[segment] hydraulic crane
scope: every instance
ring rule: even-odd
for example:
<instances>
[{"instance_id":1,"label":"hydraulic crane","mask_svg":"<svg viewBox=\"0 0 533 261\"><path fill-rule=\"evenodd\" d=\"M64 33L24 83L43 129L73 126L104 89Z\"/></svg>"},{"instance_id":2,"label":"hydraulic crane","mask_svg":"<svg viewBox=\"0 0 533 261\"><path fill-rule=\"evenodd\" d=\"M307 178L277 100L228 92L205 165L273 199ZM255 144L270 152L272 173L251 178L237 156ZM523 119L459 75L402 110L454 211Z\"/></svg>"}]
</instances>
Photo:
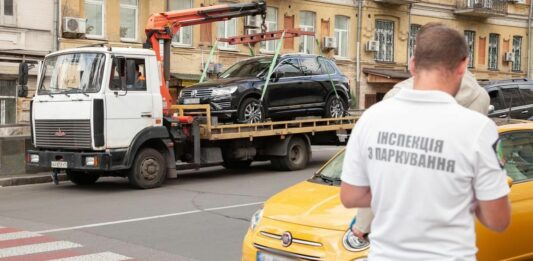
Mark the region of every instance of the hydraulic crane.
<instances>
[{"instance_id":1,"label":"hydraulic crane","mask_svg":"<svg viewBox=\"0 0 533 261\"><path fill-rule=\"evenodd\" d=\"M161 94L163 98L163 113L168 116L168 110L172 104L172 99L168 87L168 83L170 72L170 46L172 38L182 27L228 20L237 17L261 15L262 20L262 24L261 28L263 32L265 31L266 1L258 1L258 2L216 5L212 6L166 12L153 14L149 19L145 31L147 39L143 47L154 49L158 61L161 73ZM161 55L160 45L160 41L163 41L163 55Z\"/></svg>"}]
</instances>

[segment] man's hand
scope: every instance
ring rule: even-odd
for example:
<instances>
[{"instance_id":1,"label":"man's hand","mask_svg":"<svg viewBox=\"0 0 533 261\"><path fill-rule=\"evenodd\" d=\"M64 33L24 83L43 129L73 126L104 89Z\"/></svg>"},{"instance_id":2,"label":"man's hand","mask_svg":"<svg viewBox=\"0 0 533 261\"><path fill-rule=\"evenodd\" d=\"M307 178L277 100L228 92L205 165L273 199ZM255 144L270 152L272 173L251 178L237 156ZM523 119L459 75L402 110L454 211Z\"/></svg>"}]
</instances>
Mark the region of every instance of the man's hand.
<instances>
[{"instance_id":1,"label":"man's hand","mask_svg":"<svg viewBox=\"0 0 533 261\"><path fill-rule=\"evenodd\" d=\"M360 239L363 240L368 240L365 237L365 233L364 233L360 231L354 227L352 227L352 233Z\"/></svg>"},{"instance_id":2,"label":"man's hand","mask_svg":"<svg viewBox=\"0 0 533 261\"><path fill-rule=\"evenodd\" d=\"M511 208L510 203L507 196L494 200L484 201L478 201L478 205L475 212L477 217L484 226L494 231L499 232L503 232L509 226L511 217Z\"/></svg>"},{"instance_id":3,"label":"man's hand","mask_svg":"<svg viewBox=\"0 0 533 261\"><path fill-rule=\"evenodd\" d=\"M370 207L371 198L372 198L370 187L363 187L355 186L342 182L341 185L340 198L343 205L347 208L366 207Z\"/></svg>"}]
</instances>

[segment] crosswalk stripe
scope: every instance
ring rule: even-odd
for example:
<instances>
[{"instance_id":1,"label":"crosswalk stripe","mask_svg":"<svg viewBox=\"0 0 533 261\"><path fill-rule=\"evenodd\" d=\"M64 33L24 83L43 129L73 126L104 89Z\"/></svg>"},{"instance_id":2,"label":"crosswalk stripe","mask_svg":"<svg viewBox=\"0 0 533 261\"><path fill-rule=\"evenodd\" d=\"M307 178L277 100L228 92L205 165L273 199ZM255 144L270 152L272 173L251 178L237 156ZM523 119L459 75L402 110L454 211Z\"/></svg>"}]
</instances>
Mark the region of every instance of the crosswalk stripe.
<instances>
[{"instance_id":1,"label":"crosswalk stripe","mask_svg":"<svg viewBox=\"0 0 533 261\"><path fill-rule=\"evenodd\" d=\"M74 248L80 247L82 245L66 241L56 241L54 242L42 243L8 248L0 249L0 258L25 255L29 254L45 252Z\"/></svg>"},{"instance_id":2,"label":"crosswalk stripe","mask_svg":"<svg viewBox=\"0 0 533 261\"><path fill-rule=\"evenodd\" d=\"M41 236L40 234L26 231L18 231L20 232L16 232L10 233L0 234L0 241L17 239L34 237Z\"/></svg>"},{"instance_id":3,"label":"crosswalk stripe","mask_svg":"<svg viewBox=\"0 0 533 261\"><path fill-rule=\"evenodd\" d=\"M19 232L20 230L15 229L11 228L0 228L0 234L11 233L15 232Z\"/></svg>"},{"instance_id":4,"label":"crosswalk stripe","mask_svg":"<svg viewBox=\"0 0 533 261\"><path fill-rule=\"evenodd\" d=\"M0 249L19 246L34 244L56 241L58 240L45 236L39 236L37 237L33 237L17 239L10 240L0 241Z\"/></svg>"},{"instance_id":5,"label":"crosswalk stripe","mask_svg":"<svg viewBox=\"0 0 533 261\"><path fill-rule=\"evenodd\" d=\"M20 256L16 256L4 258L0 258L0 261L30 261L28 260L35 261L48 261L52 259L56 259L61 258L76 256L80 255L80 253L72 250L57 250L59 251L55 251L39 253L32 254Z\"/></svg>"},{"instance_id":6,"label":"crosswalk stripe","mask_svg":"<svg viewBox=\"0 0 533 261\"><path fill-rule=\"evenodd\" d=\"M79 256L65 258L50 260L51 261L116 261L131 260L131 258L125 256L110 252L103 252L101 253L91 254Z\"/></svg>"}]
</instances>

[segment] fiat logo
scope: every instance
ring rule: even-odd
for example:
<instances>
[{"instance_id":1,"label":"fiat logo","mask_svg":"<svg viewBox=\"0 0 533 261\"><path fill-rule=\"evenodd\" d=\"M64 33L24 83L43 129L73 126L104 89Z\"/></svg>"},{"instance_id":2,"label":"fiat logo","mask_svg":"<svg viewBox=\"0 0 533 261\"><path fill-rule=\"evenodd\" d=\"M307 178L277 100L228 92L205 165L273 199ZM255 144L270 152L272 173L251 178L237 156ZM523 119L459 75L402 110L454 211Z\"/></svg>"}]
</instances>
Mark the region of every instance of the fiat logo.
<instances>
[{"instance_id":1,"label":"fiat logo","mask_svg":"<svg viewBox=\"0 0 533 261\"><path fill-rule=\"evenodd\" d=\"M66 136L66 133L62 131L61 131L60 127L57 132L54 133L55 136L60 137Z\"/></svg>"},{"instance_id":2,"label":"fiat logo","mask_svg":"<svg viewBox=\"0 0 533 261\"><path fill-rule=\"evenodd\" d=\"M293 240L292 236L290 232L284 232L281 237L282 245L282 246L287 247L291 245Z\"/></svg>"}]
</instances>

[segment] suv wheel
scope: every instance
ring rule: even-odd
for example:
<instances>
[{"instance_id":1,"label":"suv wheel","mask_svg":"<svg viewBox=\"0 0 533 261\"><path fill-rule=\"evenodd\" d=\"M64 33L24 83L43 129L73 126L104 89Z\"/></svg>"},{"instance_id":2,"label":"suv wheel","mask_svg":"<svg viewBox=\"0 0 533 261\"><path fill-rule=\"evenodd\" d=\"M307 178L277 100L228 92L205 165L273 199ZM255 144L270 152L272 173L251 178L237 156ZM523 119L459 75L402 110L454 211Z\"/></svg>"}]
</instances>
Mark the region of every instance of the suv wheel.
<instances>
[{"instance_id":1,"label":"suv wheel","mask_svg":"<svg viewBox=\"0 0 533 261\"><path fill-rule=\"evenodd\" d=\"M244 123L255 123L262 122L264 119L264 111L261 105L259 100L254 98L246 98L241 104L239 108L238 115L238 121Z\"/></svg>"},{"instance_id":2,"label":"suv wheel","mask_svg":"<svg viewBox=\"0 0 533 261\"><path fill-rule=\"evenodd\" d=\"M326 104L324 117L327 118L339 118L345 116L347 111L347 105L345 101L340 97L338 97L334 95L332 95L328 100Z\"/></svg>"}]
</instances>

